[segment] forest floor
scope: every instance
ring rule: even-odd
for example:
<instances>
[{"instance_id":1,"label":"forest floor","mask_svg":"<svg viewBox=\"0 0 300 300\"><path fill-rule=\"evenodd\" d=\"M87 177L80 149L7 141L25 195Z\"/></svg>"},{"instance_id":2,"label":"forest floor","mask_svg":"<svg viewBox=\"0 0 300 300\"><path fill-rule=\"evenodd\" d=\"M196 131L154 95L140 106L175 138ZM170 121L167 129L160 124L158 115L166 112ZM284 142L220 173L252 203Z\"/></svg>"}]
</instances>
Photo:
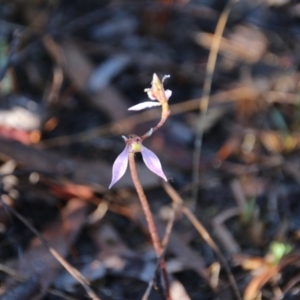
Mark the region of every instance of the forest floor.
<instances>
[{"instance_id":1,"label":"forest floor","mask_svg":"<svg viewBox=\"0 0 300 300\"><path fill-rule=\"evenodd\" d=\"M0 3L0 291L1 299L100 299L104 300L167 299L180 300L229 299L300 299L300 107L300 5L293 1L232 1L225 7L223 1L170 0L142 1L67 0L7 1ZM150 88L154 72L161 80L164 75L170 75L163 83L165 90L173 91L168 103L171 112L165 123L146 140L144 145L159 157L167 182L149 170L138 152L136 158L138 173L162 243L160 259L165 261L170 286L166 287L151 239L151 234L129 171L109 190L113 163L126 146L122 137L134 134L141 136L158 123L161 115L160 109L155 107L140 111L128 111L129 107L149 100L145 89Z\"/></svg>"}]
</instances>

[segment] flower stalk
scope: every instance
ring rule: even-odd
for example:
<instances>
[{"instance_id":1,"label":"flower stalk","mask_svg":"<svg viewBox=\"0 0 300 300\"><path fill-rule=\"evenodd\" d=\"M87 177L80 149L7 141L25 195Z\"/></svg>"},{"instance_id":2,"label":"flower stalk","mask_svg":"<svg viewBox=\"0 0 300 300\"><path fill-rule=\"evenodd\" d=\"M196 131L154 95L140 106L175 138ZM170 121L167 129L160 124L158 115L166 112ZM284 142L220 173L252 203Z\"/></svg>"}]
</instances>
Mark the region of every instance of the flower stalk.
<instances>
[{"instance_id":1,"label":"flower stalk","mask_svg":"<svg viewBox=\"0 0 300 300\"><path fill-rule=\"evenodd\" d=\"M139 178L136 167L135 161L134 152L129 152L129 166L132 179L143 209L146 219L152 242L157 257L159 260L163 251L154 220L150 207ZM169 300L171 299L170 294L169 282L167 273L166 268L166 264L164 258L162 258L160 264L165 284L166 294L166 299Z\"/></svg>"},{"instance_id":2,"label":"flower stalk","mask_svg":"<svg viewBox=\"0 0 300 300\"><path fill-rule=\"evenodd\" d=\"M132 152L130 153L129 154L129 163L130 171L133 182L141 203L146 219L148 224L149 230L155 251L158 257L160 256L161 252L161 248L160 241L156 228L149 204L146 197L142 186L139 179L136 167L134 155L136 155Z\"/></svg>"}]
</instances>

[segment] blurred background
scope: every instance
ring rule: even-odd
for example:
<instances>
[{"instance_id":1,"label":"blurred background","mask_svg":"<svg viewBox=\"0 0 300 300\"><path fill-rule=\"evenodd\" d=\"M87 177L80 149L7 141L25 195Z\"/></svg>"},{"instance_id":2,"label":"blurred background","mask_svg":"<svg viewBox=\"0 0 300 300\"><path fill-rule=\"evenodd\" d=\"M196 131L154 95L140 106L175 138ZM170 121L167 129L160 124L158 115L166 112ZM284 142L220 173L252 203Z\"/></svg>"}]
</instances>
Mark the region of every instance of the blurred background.
<instances>
[{"instance_id":1,"label":"blurred background","mask_svg":"<svg viewBox=\"0 0 300 300\"><path fill-rule=\"evenodd\" d=\"M0 181L2 204L0 208L0 274L2 299L88 299L85 290L53 257L39 239L16 216L15 211L24 216L67 261L90 280L92 288L101 299L142 299L150 281L155 283L156 258L136 193L129 172L109 191L112 163L125 147L121 136L133 133L141 136L159 121L160 110L155 108L139 112L128 112L129 107L148 100L144 88L150 88L153 74L170 75L163 85L173 93L169 101L171 114L164 126L145 142L146 147L155 152L160 159L170 185L203 225L222 253L235 280L242 299L298 299L300 292L299 240L300 236L300 99L299 95L300 3L287 0L244 0L233 4L221 40L214 72L208 110L204 118L200 110L208 58L217 24L228 2L209 0L106 1L32 0L20 1L2 0L0 4ZM170 275L172 299L239 299L222 262L206 240L177 207L166 253L167 268ZM163 237L166 225L174 213L173 201L158 177L149 171L137 154L139 176L154 214L159 233ZM194 144L198 129L204 132L199 165L193 160ZM153 290L145 299L164 299L159 288ZM199 181L194 181L193 168L199 171ZM199 189L197 199L193 198L195 188Z\"/></svg>"}]
</instances>

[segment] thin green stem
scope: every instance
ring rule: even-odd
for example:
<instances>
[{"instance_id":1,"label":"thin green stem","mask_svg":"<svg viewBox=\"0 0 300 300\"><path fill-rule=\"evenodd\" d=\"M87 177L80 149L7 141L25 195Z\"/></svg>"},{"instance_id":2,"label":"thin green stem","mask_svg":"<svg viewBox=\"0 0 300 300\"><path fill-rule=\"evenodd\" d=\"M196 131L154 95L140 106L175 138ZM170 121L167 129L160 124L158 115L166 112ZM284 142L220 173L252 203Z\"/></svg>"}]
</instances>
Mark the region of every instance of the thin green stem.
<instances>
[{"instance_id":1,"label":"thin green stem","mask_svg":"<svg viewBox=\"0 0 300 300\"><path fill-rule=\"evenodd\" d=\"M158 260L161 256L163 250L157 231L152 213L148 202L139 178L136 167L134 155L135 155L132 151L129 154L129 162L130 170L133 182L138 195L145 215L149 230L153 245ZM162 259L160 264L163 275L164 280L166 289L166 299L171 300L170 292L169 283L168 277L166 269L166 264L164 259Z\"/></svg>"}]
</instances>

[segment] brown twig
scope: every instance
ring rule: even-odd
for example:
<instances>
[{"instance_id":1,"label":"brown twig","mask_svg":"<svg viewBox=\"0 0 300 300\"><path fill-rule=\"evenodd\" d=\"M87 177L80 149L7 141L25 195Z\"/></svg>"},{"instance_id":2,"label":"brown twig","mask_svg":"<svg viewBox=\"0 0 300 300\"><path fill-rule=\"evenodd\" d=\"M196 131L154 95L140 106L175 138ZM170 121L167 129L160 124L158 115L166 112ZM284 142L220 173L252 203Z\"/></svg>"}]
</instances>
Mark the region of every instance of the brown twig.
<instances>
[{"instance_id":1,"label":"brown twig","mask_svg":"<svg viewBox=\"0 0 300 300\"><path fill-rule=\"evenodd\" d=\"M232 287L234 293L236 297L236 299L241 300L242 298L239 291L237 284L224 256L221 251L217 245L211 237L209 233L192 212L189 208L185 206L183 201L180 196L173 188L169 183L164 182L163 187L172 200L176 205L180 206L182 211L190 221L200 235L214 251L218 257L224 268L226 272Z\"/></svg>"},{"instance_id":2,"label":"brown twig","mask_svg":"<svg viewBox=\"0 0 300 300\"><path fill-rule=\"evenodd\" d=\"M66 261L53 247L51 247L41 234L27 221L25 217L24 217L20 214L12 207L6 204L4 200L0 197L1 204L7 209L11 211L13 215L14 215L33 233L39 238L42 243L48 250L57 260L70 274L72 276L76 279L75 280L79 282L85 290L86 292L92 300L100 300L100 299L91 288L89 285L89 281L77 270Z\"/></svg>"},{"instance_id":3,"label":"brown twig","mask_svg":"<svg viewBox=\"0 0 300 300\"><path fill-rule=\"evenodd\" d=\"M134 155L135 155L132 151L129 154L129 165L132 179L143 209L146 219L151 237L154 249L156 253L158 260L163 252L163 251L159 237L157 231L152 213L148 202L142 186L139 179L136 167ZM171 300L170 293L169 283L168 276L166 270L166 266L164 258L162 259L160 264L163 275L164 280L166 289L166 299Z\"/></svg>"},{"instance_id":4,"label":"brown twig","mask_svg":"<svg viewBox=\"0 0 300 300\"><path fill-rule=\"evenodd\" d=\"M42 148L48 148L67 145L80 142L83 143L91 140L95 138L109 134L113 134L118 135L125 131L130 132L133 128L133 127L145 122L150 121L157 118L157 110L148 110L137 115L130 116L122 119L117 122L112 122L102 126L97 127L93 129L84 131L74 134L61 136L45 140L37 145ZM235 88L228 91L223 91L211 96L210 103L218 104L221 103L229 103L238 101L246 95L252 99L257 98L260 93L259 91L246 86ZM173 104L169 106L172 113L172 115L182 114L197 109L199 106L199 98L185 101L177 104Z\"/></svg>"}]
</instances>

